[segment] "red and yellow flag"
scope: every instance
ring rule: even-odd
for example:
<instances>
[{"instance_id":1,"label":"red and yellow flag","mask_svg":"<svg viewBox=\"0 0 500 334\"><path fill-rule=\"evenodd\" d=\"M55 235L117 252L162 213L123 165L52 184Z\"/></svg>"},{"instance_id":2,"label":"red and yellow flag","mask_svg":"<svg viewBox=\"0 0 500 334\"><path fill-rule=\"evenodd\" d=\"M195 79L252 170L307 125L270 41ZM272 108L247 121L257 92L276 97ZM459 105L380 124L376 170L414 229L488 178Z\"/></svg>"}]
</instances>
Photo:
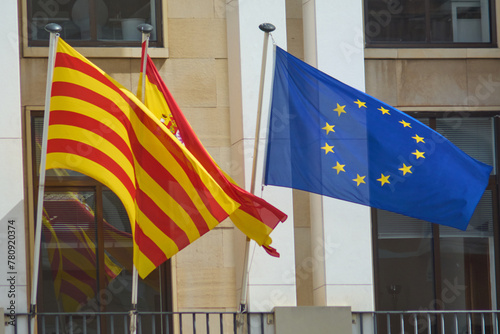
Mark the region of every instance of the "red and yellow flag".
<instances>
[{"instance_id":1,"label":"red and yellow flag","mask_svg":"<svg viewBox=\"0 0 500 334\"><path fill-rule=\"evenodd\" d=\"M268 253L274 256L279 256L275 249L270 246L272 240L269 235L279 222L284 222L288 216L264 200L248 192L240 187L226 174L216 164L204 147L170 93L151 59L148 54L146 68L145 105L184 143L186 147L221 187L228 194L237 202L242 205L230 215L231 220L242 232L265 248ZM142 80L139 80L138 96L141 100L142 90ZM143 45L143 52L142 63L144 60L145 42Z\"/></svg>"},{"instance_id":2,"label":"red and yellow flag","mask_svg":"<svg viewBox=\"0 0 500 334\"><path fill-rule=\"evenodd\" d=\"M241 205L230 197L197 160L147 108L130 92L77 52L60 38L57 49L51 96L46 169L65 168L88 175L110 188L121 200L129 216L134 242L134 263L143 279L159 265L211 229L235 211Z\"/></svg>"}]
</instances>

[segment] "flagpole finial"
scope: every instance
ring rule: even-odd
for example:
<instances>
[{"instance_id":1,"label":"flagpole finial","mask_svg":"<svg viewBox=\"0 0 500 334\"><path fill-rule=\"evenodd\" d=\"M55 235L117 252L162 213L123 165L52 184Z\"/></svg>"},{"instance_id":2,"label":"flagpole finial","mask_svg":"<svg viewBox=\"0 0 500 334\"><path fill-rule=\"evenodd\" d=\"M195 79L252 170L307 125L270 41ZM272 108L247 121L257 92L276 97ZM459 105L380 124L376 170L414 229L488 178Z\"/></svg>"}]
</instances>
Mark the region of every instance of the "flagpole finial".
<instances>
[{"instance_id":1,"label":"flagpole finial","mask_svg":"<svg viewBox=\"0 0 500 334\"><path fill-rule=\"evenodd\" d=\"M263 23L259 25L259 28L263 31L267 33L269 33L275 30L276 28L273 24L269 23Z\"/></svg>"},{"instance_id":2,"label":"flagpole finial","mask_svg":"<svg viewBox=\"0 0 500 334\"><path fill-rule=\"evenodd\" d=\"M152 25L144 23L137 26L137 29L142 33L148 34L152 32L154 28L153 27Z\"/></svg>"},{"instance_id":3,"label":"flagpole finial","mask_svg":"<svg viewBox=\"0 0 500 334\"><path fill-rule=\"evenodd\" d=\"M59 24L55 23L49 23L44 27L47 32L52 33L58 33L62 31L62 27Z\"/></svg>"}]
</instances>

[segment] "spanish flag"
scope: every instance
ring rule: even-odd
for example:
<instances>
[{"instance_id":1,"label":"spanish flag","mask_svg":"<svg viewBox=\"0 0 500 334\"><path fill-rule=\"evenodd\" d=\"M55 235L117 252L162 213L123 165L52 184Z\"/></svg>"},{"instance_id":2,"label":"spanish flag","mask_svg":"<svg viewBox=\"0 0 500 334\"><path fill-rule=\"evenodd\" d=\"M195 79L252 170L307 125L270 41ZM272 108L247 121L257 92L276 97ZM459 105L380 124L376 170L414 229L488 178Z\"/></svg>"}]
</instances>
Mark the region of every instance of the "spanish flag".
<instances>
[{"instance_id":1,"label":"spanish flag","mask_svg":"<svg viewBox=\"0 0 500 334\"><path fill-rule=\"evenodd\" d=\"M216 181L204 167L134 95L77 52L61 39L59 39L53 76L48 135L46 169L61 168L73 170L92 177L111 189L121 200L129 216L134 242L134 263L140 276L144 278L159 265L211 229L241 206Z\"/></svg>"},{"instance_id":2,"label":"spanish flag","mask_svg":"<svg viewBox=\"0 0 500 334\"><path fill-rule=\"evenodd\" d=\"M148 54L146 68L145 104L155 115L159 119L184 143L186 148L191 152L226 193L241 206L230 215L231 220L242 232L262 246L270 255L279 256L278 252L270 246L272 240L269 235L279 222L284 222L288 216L264 200L239 187L234 181L219 168L204 147L180 109L167 88L152 60ZM142 78L139 82L138 96L140 100L142 96ZM144 61L145 41L143 44L142 65ZM141 78L143 67L141 64Z\"/></svg>"}]
</instances>

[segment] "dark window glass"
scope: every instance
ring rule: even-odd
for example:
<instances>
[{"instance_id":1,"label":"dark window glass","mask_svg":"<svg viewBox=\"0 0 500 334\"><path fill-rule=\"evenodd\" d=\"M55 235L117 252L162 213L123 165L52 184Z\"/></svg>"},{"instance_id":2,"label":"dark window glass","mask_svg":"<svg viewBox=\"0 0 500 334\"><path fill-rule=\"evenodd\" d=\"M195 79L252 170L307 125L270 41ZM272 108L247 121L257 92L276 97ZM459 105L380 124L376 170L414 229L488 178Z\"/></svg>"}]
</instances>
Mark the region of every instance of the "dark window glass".
<instances>
[{"instance_id":1,"label":"dark window glass","mask_svg":"<svg viewBox=\"0 0 500 334\"><path fill-rule=\"evenodd\" d=\"M434 224L382 210L376 210L374 243L375 247L376 289L376 305L378 311L439 310L487 310L496 309L495 231L494 226L496 209L494 184L485 191L476 209L466 231ZM495 134L492 118L487 117L437 118L427 122L442 134L471 156L495 167ZM468 320L465 314L459 314L456 319L452 316L443 318L446 328L454 328L456 320L463 325L470 320L472 326L481 326L481 319L473 316ZM416 321L421 329L429 325L427 317L414 319L409 315L405 320L406 331L411 332L415 330L413 326ZM378 324L380 331L387 332L389 324L387 318L381 318ZM398 331L401 325L397 316L389 322L392 331ZM430 323L434 332L441 325L433 315ZM485 324L488 331L492 329L488 320ZM496 178L494 167L492 178Z\"/></svg>"},{"instance_id":2,"label":"dark window glass","mask_svg":"<svg viewBox=\"0 0 500 334\"><path fill-rule=\"evenodd\" d=\"M419 46L424 45L434 45L438 46L449 45L460 46L466 44L477 43L482 45L491 43L490 2L486 0L465 1L457 0L365 0L365 29L366 41L368 46L403 44Z\"/></svg>"},{"instance_id":3,"label":"dark window glass","mask_svg":"<svg viewBox=\"0 0 500 334\"><path fill-rule=\"evenodd\" d=\"M28 17L30 45L46 45L49 35L44 29L46 24L52 22L60 24L62 28L61 37L66 40L72 41L72 45L87 45L91 46L116 45L137 45L137 41L141 41L141 35L137 28L138 24L145 23L153 25L154 30L151 36L152 46L160 40L161 13L160 6L160 0L43 0L39 1L29 0L29 17Z\"/></svg>"},{"instance_id":4,"label":"dark window glass","mask_svg":"<svg viewBox=\"0 0 500 334\"><path fill-rule=\"evenodd\" d=\"M429 307L430 301L435 300L434 283L433 248L433 231L432 224L427 222L382 210L377 210L378 248L377 306L378 310L416 310Z\"/></svg>"},{"instance_id":5,"label":"dark window glass","mask_svg":"<svg viewBox=\"0 0 500 334\"><path fill-rule=\"evenodd\" d=\"M373 0L366 0L366 16L365 30L367 42L374 42L378 41L389 42L403 42L408 41L417 42L421 42L425 41L425 8L424 1L413 1L403 0L399 2L395 1Z\"/></svg>"},{"instance_id":6,"label":"dark window glass","mask_svg":"<svg viewBox=\"0 0 500 334\"><path fill-rule=\"evenodd\" d=\"M37 303L39 312L59 312L63 313L90 312L97 315L86 319L86 327L93 332L106 332L113 328L115 332L126 332L128 324L109 317L99 315L98 312L118 312L125 315L131 309L131 299L133 263L133 244L131 226L127 213L119 198L111 191L92 179L68 170L48 170L45 187L44 210L42 231L41 262ZM144 279L139 279L138 290L138 310L152 312L171 311L171 299L169 261L154 271ZM33 133L33 170L39 171L41 142L43 117L32 117ZM65 328L67 319L62 315L59 323L45 323L45 327L54 330L59 326ZM158 315L155 324L168 328L162 317ZM35 174L34 179L38 181Z\"/></svg>"}]
</instances>

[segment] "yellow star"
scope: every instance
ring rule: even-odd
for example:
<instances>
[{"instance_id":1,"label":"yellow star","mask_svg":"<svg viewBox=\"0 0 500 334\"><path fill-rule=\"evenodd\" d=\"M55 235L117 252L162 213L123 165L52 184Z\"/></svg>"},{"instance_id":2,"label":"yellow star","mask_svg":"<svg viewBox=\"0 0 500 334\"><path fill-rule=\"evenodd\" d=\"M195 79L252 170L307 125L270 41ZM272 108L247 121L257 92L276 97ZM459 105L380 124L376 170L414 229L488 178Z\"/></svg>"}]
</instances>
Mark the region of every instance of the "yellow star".
<instances>
[{"instance_id":1,"label":"yellow star","mask_svg":"<svg viewBox=\"0 0 500 334\"><path fill-rule=\"evenodd\" d=\"M403 162L403 167L398 169L401 170L403 173L403 175L406 175L406 173L412 173L411 168L413 167L411 166L406 166Z\"/></svg>"},{"instance_id":2,"label":"yellow star","mask_svg":"<svg viewBox=\"0 0 500 334\"><path fill-rule=\"evenodd\" d=\"M408 127L411 128L411 127L410 123L403 121L405 120L400 120L402 121L399 121L399 123L403 124L404 127Z\"/></svg>"},{"instance_id":3,"label":"yellow star","mask_svg":"<svg viewBox=\"0 0 500 334\"><path fill-rule=\"evenodd\" d=\"M325 155L329 152L330 152L334 153L333 148L335 146L331 146L326 143L325 142L325 146L321 148L325 150Z\"/></svg>"},{"instance_id":4,"label":"yellow star","mask_svg":"<svg viewBox=\"0 0 500 334\"><path fill-rule=\"evenodd\" d=\"M426 159L425 158L425 155L424 157L425 152L421 152L417 150L415 151L417 152L413 152L411 153L415 155L417 159L422 158Z\"/></svg>"},{"instance_id":5,"label":"yellow star","mask_svg":"<svg viewBox=\"0 0 500 334\"><path fill-rule=\"evenodd\" d=\"M344 169L345 165L341 165L338 161L337 164L335 167L331 167L337 171L337 176L341 171L344 172L346 171Z\"/></svg>"},{"instance_id":6,"label":"yellow star","mask_svg":"<svg viewBox=\"0 0 500 334\"><path fill-rule=\"evenodd\" d=\"M358 187L361 183L365 184L364 178L367 176L360 176L358 173L357 176L355 179L352 180L355 181L357 184Z\"/></svg>"},{"instance_id":7,"label":"yellow star","mask_svg":"<svg viewBox=\"0 0 500 334\"><path fill-rule=\"evenodd\" d=\"M358 99L359 100L353 102L356 103L358 106L358 108L364 107L367 108L366 106L366 102L363 102Z\"/></svg>"},{"instance_id":8,"label":"yellow star","mask_svg":"<svg viewBox=\"0 0 500 334\"><path fill-rule=\"evenodd\" d=\"M383 113L381 114L386 114L390 115L389 110L384 108L385 107L381 107L376 110L379 110Z\"/></svg>"},{"instance_id":9,"label":"yellow star","mask_svg":"<svg viewBox=\"0 0 500 334\"><path fill-rule=\"evenodd\" d=\"M335 132L335 130L333 128L336 126L334 125L330 125L327 123L326 122L326 126L321 129L326 130L326 134L329 134L329 132Z\"/></svg>"},{"instance_id":10,"label":"yellow star","mask_svg":"<svg viewBox=\"0 0 500 334\"><path fill-rule=\"evenodd\" d=\"M339 118L342 113L346 113L345 109L344 111L345 105L344 106L340 106L337 102L337 108L333 110L335 111L339 112L338 113Z\"/></svg>"},{"instance_id":11,"label":"yellow star","mask_svg":"<svg viewBox=\"0 0 500 334\"><path fill-rule=\"evenodd\" d=\"M419 136L417 134L413 137L412 138L416 140L416 143L422 142L425 143L424 138Z\"/></svg>"},{"instance_id":12,"label":"yellow star","mask_svg":"<svg viewBox=\"0 0 500 334\"><path fill-rule=\"evenodd\" d=\"M390 175L385 176L382 174L381 173L381 178L380 178L376 180L381 182L381 186L382 186L386 183L390 184L389 179Z\"/></svg>"}]
</instances>

